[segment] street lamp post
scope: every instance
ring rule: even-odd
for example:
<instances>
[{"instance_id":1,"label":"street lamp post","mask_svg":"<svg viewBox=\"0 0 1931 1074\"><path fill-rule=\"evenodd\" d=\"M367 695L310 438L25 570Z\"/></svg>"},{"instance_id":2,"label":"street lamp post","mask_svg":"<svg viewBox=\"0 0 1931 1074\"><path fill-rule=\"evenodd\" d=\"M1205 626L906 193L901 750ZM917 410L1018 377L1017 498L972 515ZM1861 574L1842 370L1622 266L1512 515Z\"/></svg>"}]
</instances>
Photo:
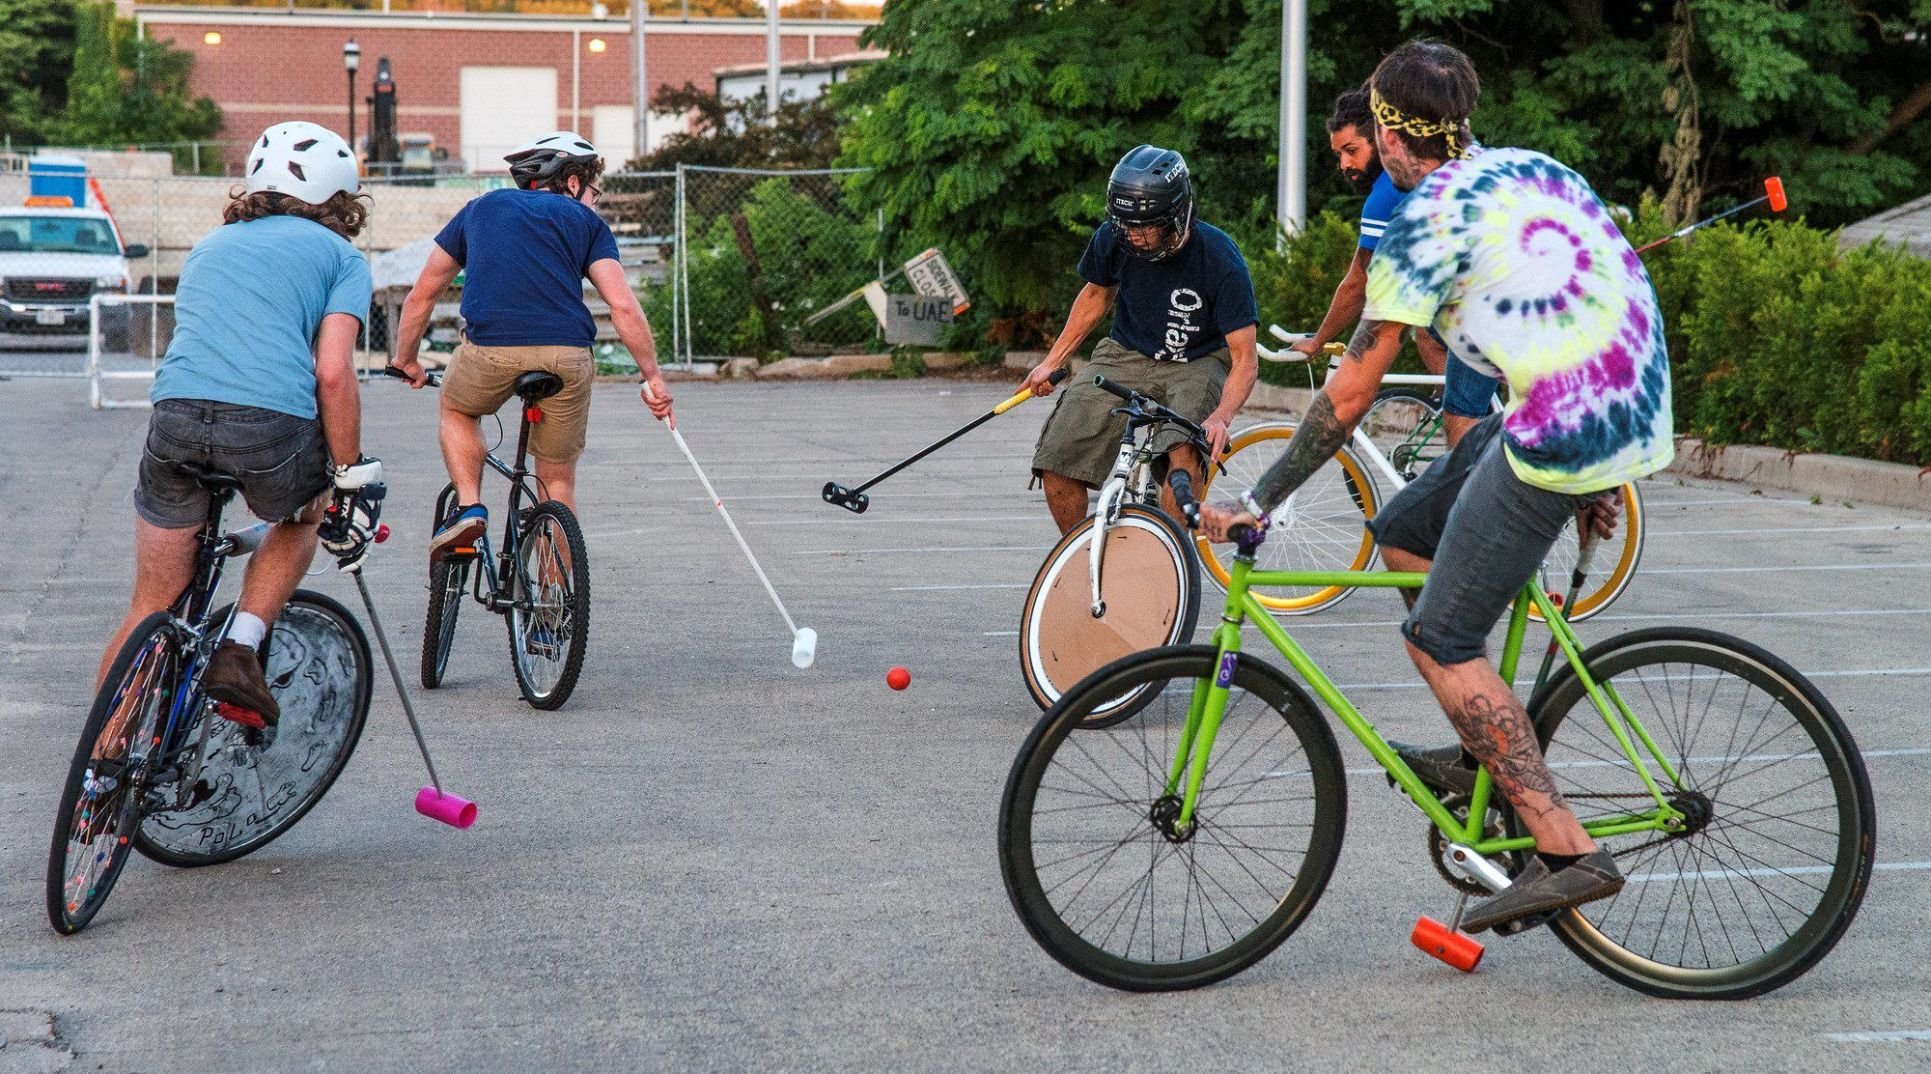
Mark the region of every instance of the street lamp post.
<instances>
[{"instance_id":1,"label":"street lamp post","mask_svg":"<svg viewBox=\"0 0 1931 1074\"><path fill-rule=\"evenodd\" d=\"M352 155L356 153L356 107L355 79L359 64L360 50L358 45L352 38L343 45L343 58L348 80L348 141Z\"/></svg>"}]
</instances>

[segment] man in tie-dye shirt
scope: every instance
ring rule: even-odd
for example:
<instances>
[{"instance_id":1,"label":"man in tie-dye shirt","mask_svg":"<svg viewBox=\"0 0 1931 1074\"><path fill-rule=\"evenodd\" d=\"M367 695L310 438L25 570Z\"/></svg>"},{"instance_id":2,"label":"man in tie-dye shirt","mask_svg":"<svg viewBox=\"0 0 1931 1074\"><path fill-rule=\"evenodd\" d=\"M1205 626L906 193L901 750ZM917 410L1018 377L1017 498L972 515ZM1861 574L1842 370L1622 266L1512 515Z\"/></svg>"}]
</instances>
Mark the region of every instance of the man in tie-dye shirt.
<instances>
[{"instance_id":1,"label":"man in tie-dye shirt","mask_svg":"<svg viewBox=\"0 0 1931 1074\"><path fill-rule=\"evenodd\" d=\"M1481 763L1535 838L1537 851L1506 890L1472 907L1461 925L1470 932L1545 920L1556 911L1615 894L1625 883L1610 853L1597 847L1565 802L1523 706L1486 657L1487 636L1571 519L1581 515L1600 531L1614 518L1598 517L1603 493L1666 466L1672 458L1669 371L1657 301L1641 263L1585 180L1548 156L1516 149L1477 150L1466 121L1476 104L1480 84L1466 56L1446 45L1411 41L1382 60L1370 82L1377 145L1396 186L1413 191L1396 211L1370 264L1364 315L1339 369L1315 399L1284 455L1236 505L1202 508L1202 529L1219 541L1234 524L1255 525L1333 455L1366 412L1408 326L1432 326L1459 358L1508 382L1508 407L1469 430L1451 453L1396 495L1369 523L1390 568L1430 573L1402 628L1412 657L1458 732L1462 744L1434 751L1390 743L1422 780L1442 792L1468 793Z\"/></svg>"}]
</instances>

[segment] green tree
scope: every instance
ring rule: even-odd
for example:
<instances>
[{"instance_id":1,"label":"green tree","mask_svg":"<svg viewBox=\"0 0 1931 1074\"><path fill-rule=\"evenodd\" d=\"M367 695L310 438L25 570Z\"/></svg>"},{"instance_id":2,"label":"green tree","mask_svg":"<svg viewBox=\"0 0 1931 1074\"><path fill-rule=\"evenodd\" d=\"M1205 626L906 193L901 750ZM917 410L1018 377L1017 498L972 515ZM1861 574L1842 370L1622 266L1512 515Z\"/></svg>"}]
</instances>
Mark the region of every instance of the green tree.
<instances>
[{"instance_id":1,"label":"green tree","mask_svg":"<svg viewBox=\"0 0 1931 1074\"><path fill-rule=\"evenodd\" d=\"M212 137L223 127L220 111L210 98L191 98L188 83L194 57L154 38L137 39L133 21L116 18L111 3L84 2L74 5L75 46L65 108L50 130L60 139L77 145L105 145L182 142Z\"/></svg>"},{"instance_id":2,"label":"green tree","mask_svg":"<svg viewBox=\"0 0 1931 1074\"><path fill-rule=\"evenodd\" d=\"M47 119L59 113L65 102L67 70L71 67L74 44L74 28L71 0L0 0L0 133L17 142L35 143L45 140Z\"/></svg>"},{"instance_id":3,"label":"green tree","mask_svg":"<svg viewBox=\"0 0 1931 1074\"><path fill-rule=\"evenodd\" d=\"M1442 39L1470 53L1485 83L1473 129L1487 143L1540 149L1578 168L1611 200L1634 205L1647 191L1666 198L1673 219L1714 210L1755 194L1764 175L1782 173L1795 209L1824 224L1843 223L1927 189L1931 178L1931 0L1396 0L1388 5L1309 0L1310 208L1349 211L1360 203L1333 173L1322 124L1333 96L1364 79L1385 52L1413 36ZM1152 141L1188 153L1201 186L1203 213L1253 246L1268 237L1277 155L1281 0L1114 0L949 0L890 4L864 41L891 54L833 92L846 123L841 162L875 169L852 186L861 205L884 210L889 228L909 230L954 251L984 299L1012 310L1064 305L1079 247L1099 218L1104 175L1121 151Z\"/></svg>"}]
</instances>

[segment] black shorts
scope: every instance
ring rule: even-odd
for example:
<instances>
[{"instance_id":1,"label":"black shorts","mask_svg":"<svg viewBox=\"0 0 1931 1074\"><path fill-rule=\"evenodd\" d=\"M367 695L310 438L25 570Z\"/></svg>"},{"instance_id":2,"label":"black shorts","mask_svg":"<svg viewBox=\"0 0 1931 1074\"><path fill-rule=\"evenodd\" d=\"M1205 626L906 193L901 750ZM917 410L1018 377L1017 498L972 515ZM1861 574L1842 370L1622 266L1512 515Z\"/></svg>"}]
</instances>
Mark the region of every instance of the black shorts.
<instances>
[{"instance_id":1,"label":"black shorts","mask_svg":"<svg viewBox=\"0 0 1931 1074\"><path fill-rule=\"evenodd\" d=\"M251 513L273 523L294 518L329 489L329 454L319 421L264 409L202 400L165 400L155 404L135 490L135 508L143 519L160 528L181 529L201 526L208 514L210 494L180 468L186 463L235 476Z\"/></svg>"},{"instance_id":2,"label":"black shorts","mask_svg":"<svg viewBox=\"0 0 1931 1074\"><path fill-rule=\"evenodd\" d=\"M1438 664L1451 665L1485 657L1487 636L1525 584L1535 575L1562 530L1595 495L1576 495L1540 489L1518 479L1504 449L1499 413L1470 428L1453 450L1398 493L1368 524L1378 543L1433 560L1426 583L1401 630L1406 638Z\"/></svg>"}]
</instances>

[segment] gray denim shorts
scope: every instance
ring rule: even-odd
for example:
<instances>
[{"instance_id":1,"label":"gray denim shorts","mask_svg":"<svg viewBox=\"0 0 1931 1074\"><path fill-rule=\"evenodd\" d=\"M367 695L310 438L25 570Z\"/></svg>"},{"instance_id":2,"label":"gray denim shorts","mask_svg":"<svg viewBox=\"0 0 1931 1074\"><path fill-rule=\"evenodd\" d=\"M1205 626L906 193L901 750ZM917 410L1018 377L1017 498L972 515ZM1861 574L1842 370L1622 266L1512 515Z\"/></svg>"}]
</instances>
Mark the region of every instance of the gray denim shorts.
<instances>
[{"instance_id":1,"label":"gray denim shorts","mask_svg":"<svg viewBox=\"0 0 1931 1074\"><path fill-rule=\"evenodd\" d=\"M155 526L171 529L198 528L206 519L211 495L180 468L187 463L234 475L250 511L263 520L278 522L296 517L329 487L329 454L319 421L264 409L202 400L166 400L155 403L133 498L138 515Z\"/></svg>"},{"instance_id":2,"label":"gray denim shorts","mask_svg":"<svg viewBox=\"0 0 1931 1074\"><path fill-rule=\"evenodd\" d=\"M1487 637L1526 582L1535 574L1559 535L1591 497L1542 490L1517 479L1504 451L1499 413L1472 427L1453 450L1393 497L1368 525L1378 543L1432 559L1428 579L1402 628L1403 636L1440 665L1453 665L1485 657Z\"/></svg>"}]
</instances>

